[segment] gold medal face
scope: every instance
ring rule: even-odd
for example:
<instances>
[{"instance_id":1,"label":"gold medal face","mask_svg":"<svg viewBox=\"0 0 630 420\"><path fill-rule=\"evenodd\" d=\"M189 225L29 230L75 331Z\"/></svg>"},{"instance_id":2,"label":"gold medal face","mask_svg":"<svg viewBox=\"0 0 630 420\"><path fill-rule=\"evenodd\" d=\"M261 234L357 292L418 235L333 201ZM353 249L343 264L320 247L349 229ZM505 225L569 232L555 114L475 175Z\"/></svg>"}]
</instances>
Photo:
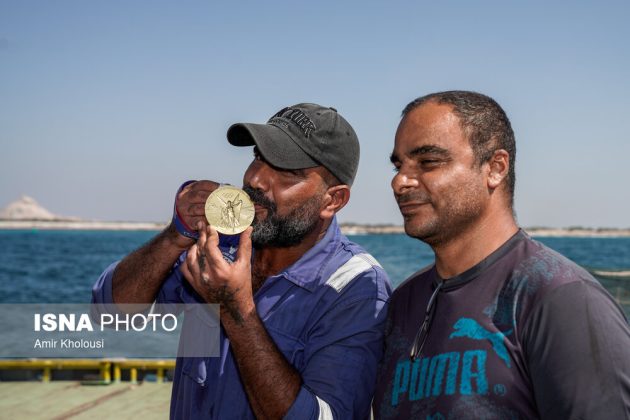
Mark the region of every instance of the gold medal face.
<instances>
[{"instance_id":1,"label":"gold medal face","mask_svg":"<svg viewBox=\"0 0 630 420\"><path fill-rule=\"evenodd\" d=\"M209 224L213 226L220 233L228 235L234 235L239 234L245 230L252 223L255 213L254 205L248 195L241 189L231 186L226 185L218 188L211 193L206 202L205 207L205 214Z\"/></svg>"}]
</instances>

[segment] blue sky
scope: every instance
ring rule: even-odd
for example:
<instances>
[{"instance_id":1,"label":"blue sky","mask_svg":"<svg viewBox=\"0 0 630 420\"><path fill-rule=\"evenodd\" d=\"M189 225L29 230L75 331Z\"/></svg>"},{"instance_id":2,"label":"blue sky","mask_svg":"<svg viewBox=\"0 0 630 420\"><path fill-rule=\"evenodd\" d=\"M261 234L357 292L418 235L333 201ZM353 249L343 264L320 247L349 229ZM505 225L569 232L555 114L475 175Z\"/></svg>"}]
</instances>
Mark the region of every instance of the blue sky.
<instances>
[{"instance_id":1,"label":"blue sky","mask_svg":"<svg viewBox=\"0 0 630 420\"><path fill-rule=\"evenodd\" d=\"M389 157L401 109L413 98L434 91L454 89L478 90L495 98L508 111L518 140L516 211L521 225L630 227L628 114L630 110L629 2L530 2L498 1L392 2L314 2L0 1L0 208L25 193L55 213L93 219L158 221L169 219L174 191L186 179L211 179L241 185L242 174L252 156L250 150L230 147L224 133L233 121L263 122L283 106L306 101L335 107L353 124L362 144L361 162L350 205L339 215L343 222L402 223L389 186L392 173Z\"/></svg>"}]
</instances>

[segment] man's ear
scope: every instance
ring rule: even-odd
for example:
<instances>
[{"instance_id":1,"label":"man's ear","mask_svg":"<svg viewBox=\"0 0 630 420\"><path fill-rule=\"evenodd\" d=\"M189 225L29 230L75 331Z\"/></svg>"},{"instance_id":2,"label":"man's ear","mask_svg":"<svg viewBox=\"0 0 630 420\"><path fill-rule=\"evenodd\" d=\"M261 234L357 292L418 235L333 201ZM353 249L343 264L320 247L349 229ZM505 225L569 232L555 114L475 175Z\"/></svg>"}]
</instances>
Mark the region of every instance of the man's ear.
<instances>
[{"instance_id":1,"label":"man's ear","mask_svg":"<svg viewBox=\"0 0 630 420\"><path fill-rule=\"evenodd\" d=\"M495 190L508 175L509 167L509 154L505 149L500 149L495 151L488 163L488 172L487 185L490 190Z\"/></svg>"},{"instance_id":2,"label":"man's ear","mask_svg":"<svg viewBox=\"0 0 630 420\"><path fill-rule=\"evenodd\" d=\"M324 206L319 214L322 219L332 219L336 213L344 207L348 203L350 196L350 186L343 184L329 187L325 193L323 202Z\"/></svg>"}]
</instances>

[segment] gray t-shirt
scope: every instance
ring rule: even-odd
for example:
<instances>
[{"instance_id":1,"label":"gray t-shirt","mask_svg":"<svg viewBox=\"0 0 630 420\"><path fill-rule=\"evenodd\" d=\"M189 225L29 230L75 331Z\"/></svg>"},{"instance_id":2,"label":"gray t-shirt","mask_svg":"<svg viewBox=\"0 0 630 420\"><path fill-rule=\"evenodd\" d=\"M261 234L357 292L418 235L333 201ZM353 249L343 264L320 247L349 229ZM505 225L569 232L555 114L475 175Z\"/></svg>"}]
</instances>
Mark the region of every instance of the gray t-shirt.
<instances>
[{"instance_id":1,"label":"gray t-shirt","mask_svg":"<svg viewBox=\"0 0 630 420\"><path fill-rule=\"evenodd\" d=\"M374 403L374 415L380 419L508 419L531 418L558 419L630 419L630 329L622 311L612 298L590 274L569 260L519 231L501 247L480 263L460 275L446 281L437 295L431 324L422 354L413 363L410 359L410 347L423 320L429 297L441 281L433 265L415 274L395 290L390 302L386 333L385 353L380 368Z\"/></svg>"}]
</instances>

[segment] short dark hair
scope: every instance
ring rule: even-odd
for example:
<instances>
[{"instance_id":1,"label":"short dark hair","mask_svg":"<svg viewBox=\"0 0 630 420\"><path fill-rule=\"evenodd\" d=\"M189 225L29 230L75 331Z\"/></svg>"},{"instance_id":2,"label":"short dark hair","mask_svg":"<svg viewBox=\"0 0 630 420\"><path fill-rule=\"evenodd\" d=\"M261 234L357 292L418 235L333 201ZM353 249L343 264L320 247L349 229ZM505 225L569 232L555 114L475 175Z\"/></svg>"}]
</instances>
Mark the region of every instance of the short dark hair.
<instances>
[{"instance_id":1,"label":"short dark hair","mask_svg":"<svg viewBox=\"0 0 630 420\"><path fill-rule=\"evenodd\" d=\"M342 183L337 177L330 172L327 168L323 167L324 171L323 172L323 176L324 185L328 188L339 185L343 184Z\"/></svg>"},{"instance_id":2,"label":"short dark hair","mask_svg":"<svg viewBox=\"0 0 630 420\"><path fill-rule=\"evenodd\" d=\"M485 95L470 91L446 91L426 95L418 98L409 103L402 111L403 118L414 109L428 102L450 105L454 114L459 118L462 128L467 135L477 163L479 166L490 160L496 150L503 149L509 153L509 169L506 181L510 207L514 205L515 175L515 164L516 152L515 137L510 122L505 112L496 101Z\"/></svg>"}]
</instances>

